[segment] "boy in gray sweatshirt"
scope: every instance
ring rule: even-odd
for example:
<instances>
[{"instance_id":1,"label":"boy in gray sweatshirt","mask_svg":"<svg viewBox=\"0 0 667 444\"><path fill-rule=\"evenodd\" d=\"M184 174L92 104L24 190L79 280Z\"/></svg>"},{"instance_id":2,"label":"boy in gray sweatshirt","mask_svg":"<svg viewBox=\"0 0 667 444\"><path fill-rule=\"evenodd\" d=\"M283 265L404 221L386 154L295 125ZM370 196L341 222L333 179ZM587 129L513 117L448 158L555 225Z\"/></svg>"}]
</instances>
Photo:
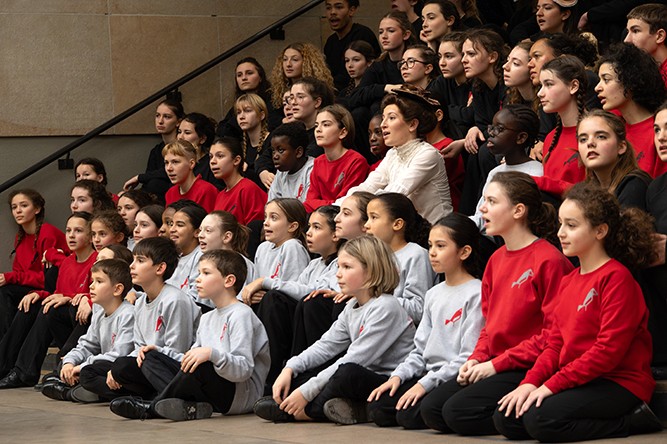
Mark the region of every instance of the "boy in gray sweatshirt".
<instances>
[{"instance_id":1,"label":"boy in gray sweatshirt","mask_svg":"<svg viewBox=\"0 0 667 444\"><path fill-rule=\"evenodd\" d=\"M132 287L132 283L128 263L119 259L105 259L94 264L91 270L90 297L95 306L91 322L86 334L79 339L77 346L64 356L60 373L60 379L45 384L41 391L45 396L57 400L69 400L79 402L93 402L99 400L98 394L89 390L89 385L105 384L106 378L92 374L91 378L86 371L87 366L97 363L109 369L117 357L127 355L133 348L134 307L123 298Z\"/></svg>"}]
</instances>

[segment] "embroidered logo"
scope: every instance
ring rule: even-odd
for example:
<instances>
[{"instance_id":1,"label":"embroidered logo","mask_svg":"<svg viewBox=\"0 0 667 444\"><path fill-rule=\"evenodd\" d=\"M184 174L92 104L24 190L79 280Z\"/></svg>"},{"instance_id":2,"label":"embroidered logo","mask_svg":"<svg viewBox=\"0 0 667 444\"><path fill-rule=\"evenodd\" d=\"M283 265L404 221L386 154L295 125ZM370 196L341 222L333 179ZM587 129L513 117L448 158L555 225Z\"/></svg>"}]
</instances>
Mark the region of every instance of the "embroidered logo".
<instances>
[{"instance_id":1,"label":"embroidered logo","mask_svg":"<svg viewBox=\"0 0 667 444\"><path fill-rule=\"evenodd\" d=\"M513 287L517 286L520 288L523 283L524 283L530 278L534 276L532 269L528 269L514 282L512 283L511 288L515 288Z\"/></svg>"},{"instance_id":2,"label":"embroidered logo","mask_svg":"<svg viewBox=\"0 0 667 444\"><path fill-rule=\"evenodd\" d=\"M116 339L117 334L116 333L112 333L111 338L111 347L113 347Z\"/></svg>"},{"instance_id":3,"label":"embroidered logo","mask_svg":"<svg viewBox=\"0 0 667 444\"><path fill-rule=\"evenodd\" d=\"M563 166L566 166L575 161L578 160L579 156L579 153L577 152L573 154L564 162Z\"/></svg>"},{"instance_id":4,"label":"embroidered logo","mask_svg":"<svg viewBox=\"0 0 667 444\"><path fill-rule=\"evenodd\" d=\"M596 290L592 287L589 292L587 294L582 304L578 306L577 311L581 311L583 308L585 312L586 311L588 306L598 294Z\"/></svg>"},{"instance_id":5,"label":"embroidered logo","mask_svg":"<svg viewBox=\"0 0 667 444\"><path fill-rule=\"evenodd\" d=\"M343 172L341 172L337 179L335 183L334 188L339 187L342 183L345 177L345 173Z\"/></svg>"},{"instance_id":6,"label":"embroidered logo","mask_svg":"<svg viewBox=\"0 0 667 444\"><path fill-rule=\"evenodd\" d=\"M160 315L157 320L156 323L155 331L158 332L163 327L164 321L163 316Z\"/></svg>"},{"instance_id":7,"label":"embroidered logo","mask_svg":"<svg viewBox=\"0 0 667 444\"><path fill-rule=\"evenodd\" d=\"M636 162L640 162L645 156L645 152L640 152L637 156L636 160L638 161Z\"/></svg>"},{"instance_id":8,"label":"embroidered logo","mask_svg":"<svg viewBox=\"0 0 667 444\"><path fill-rule=\"evenodd\" d=\"M452 323L452 324L461 319L462 315L462 308L461 308L457 310L450 319L445 320L445 325Z\"/></svg>"},{"instance_id":9,"label":"embroidered logo","mask_svg":"<svg viewBox=\"0 0 667 444\"><path fill-rule=\"evenodd\" d=\"M297 193L296 198L299 199L302 197L304 189L304 185L302 184L300 184Z\"/></svg>"},{"instance_id":10,"label":"embroidered logo","mask_svg":"<svg viewBox=\"0 0 667 444\"><path fill-rule=\"evenodd\" d=\"M359 335L361 335L364 329L363 323L360 327L359 331Z\"/></svg>"},{"instance_id":11,"label":"embroidered logo","mask_svg":"<svg viewBox=\"0 0 667 444\"><path fill-rule=\"evenodd\" d=\"M280 270L281 266L281 263L279 262L276 267L274 273L269 277L273 279L278 277L279 275Z\"/></svg>"},{"instance_id":12,"label":"embroidered logo","mask_svg":"<svg viewBox=\"0 0 667 444\"><path fill-rule=\"evenodd\" d=\"M236 204L234 204L229 208L228 212L232 213L236 208Z\"/></svg>"},{"instance_id":13,"label":"embroidered logo","mask_svg":"<svg viewBox=\"0 0 667 444\"><path fill-rule=\"evenodd\" d=\"M224 325L223 325L220 337L220 341L222 342L225 336L228 326L227 322L226 324L225 322Z\"/></svg>"},{"instance_id":14,"label":"embroidered logo","mask_svg":"<svg viewBox=\"0 0 667 444\"><path fill-rule=\"evenodd\" d=\"M180 286L181 289L183 289L183 288L188 286L188 277L186 277L184 281Z\"/></svg>"}]
</instances>

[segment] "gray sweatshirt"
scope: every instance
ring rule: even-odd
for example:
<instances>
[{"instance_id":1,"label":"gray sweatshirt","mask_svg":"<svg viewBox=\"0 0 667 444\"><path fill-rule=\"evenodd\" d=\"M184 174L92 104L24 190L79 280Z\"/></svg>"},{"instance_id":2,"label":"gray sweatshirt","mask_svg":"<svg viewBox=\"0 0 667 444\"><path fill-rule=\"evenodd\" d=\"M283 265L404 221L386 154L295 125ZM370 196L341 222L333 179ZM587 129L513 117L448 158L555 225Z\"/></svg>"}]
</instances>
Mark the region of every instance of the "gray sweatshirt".
<instances>
[{"instance_id":1,"label":"gray sweatshirt","mask_svg":"<svg viewBox=\"0 0 667 444\"><path fill-rule=\"evenodd\" d=\"M249 306L237 302L226 307L218 308L203 315L197 331L195 342L192 347L210 347L212 351L210 360L219 376L235 384L235 394L231 407L227 414L239 414L251 412L253 404L263 395L264 386L270 365L269 345L268 338L263 325Z\"/></svg>"},{"instance_id":2,"label":"gray sweatshirt","mask_svg":"<svg viewBox=\"0 0 667 444\"><path fill-rule=\"evenodd\" d=\"M255 272L258 277L268 277L272 279L291 280L296 280L306 267L310 261L310 257L304 245L298 239L289 239L279 247L268 241L262 242L258 247L255 256Z\"/></svg>"},{"instance_id":3,"label":"gray sweatshirt","mask_svg":"<svg viewBox=\"0 0 667 444\"><path fill-rule=\"evenodd\" d=\"M82 367L98 361L113 361L117 358L127 356L133 349L134 306L127 301L123 301L120 306L108 317L102 308L95 304L94 307L100 307L93 311L91 322L86 334L80 337L77 346L63 357L63 364L79 365Z\"/></svg>"},{"instance_id":4,"label":"gray sweatshirt","mask_svg":"<svg viewBox=\"0 0 667 444\"><path fill-rule=\"evenodd\" d=\"M273 279L265 277L262 285L264 289L280 291L297 300L301 300L311 292L315 290L323 289L327 289L339 291L336 275L338 268L337 258L332 261L329 265L326 265L323 258L317 258L312 260L295 281L286 281L279 279Z\"/></svg>"},{"instance_id":5,"label":"gray sweatshirt","mask_svg":"<svg viewBox=\"0 0 667 444\"><path fill-rule=\"evenodd\" d=\"M203 300L199 298L195 282L199 274L198 265L199 260L203 253L198 244L195 249L187 255L182 255L179 259L177 267L173 274L165 283L172 285L180 289L191 297L192 297L194 301L213 307L213 304L208 300Z\"/></svg>"},{"instance_id":6,"label":"gray sweatshirt","mask_svg":"<svg viewBox=\"0 0 667 444\"><path fill-rule=\"evenodd\" d=\"M399 267L400 282L393 294L398 298L399 302L417 325L421 320L424 302L424 297L426 293L436 282L437 276L431 267L427 250L415 243L410 242L406 246L395 252L395 256Z\"/></svg>"},{"instance_id":7,"label":"gray sweatshirt","mask_svg":"<svg viewBox=\"0 0 667 444\"><path fill-rule=\"evenodd\" d=\"M423 317L414 338L415 347L404 362L395 369L391 376L397 376L404 382L412 378L422 376L419 382L427 392L456 376L460 366L464 364L474 349L484 322L481 310L481 281L476 278L463 284L452 287L443 282L430 289L426 294Z\"/></svg>"},{"instance_id":8,"label":"gray sweatshirt","mask_svg":"<svg viewBox=\"0 0 667 444\"><path fill-rule=\"evenodd\" d=\"M360 307L355 298L348 302L343 311L328 331L314 344L297 356L293 357L286 363L286 367L291 368L295 376L309 369L316 368L341 353L346 353L333 364L299 387L306 400L311 401L318 395L341 364L348 363L356 363L376 373L387 375L401 362L406 358L412 349L415 330L414 324L396 298L389 295L383 294Z\"/></svg>"},{"instance_id":9,"label":"gray sweatshirt","mask_svg":"<svg viewBox=\"0 0 667 444\"><path fill-rule=\"evenodd\" d=\"M307 161L301 169L292 174L285 172L278 171L268 191L268 201L278 198L295 198L303 203L305 201L308 189L310 185L310 178L314 163L314 157L308 157Z\"/></svg>"},{"instance_id":10,"label":"gray sweatshirt","mask_svg":"<svg viewBox=\"0 0 667 444\"><path fill-rule=\"evenodd\" d=\"M135 302L134 349L130 356L137 356L140 348L146 345L156 345L158 351L178 361L182 359L183 353L189 349L193 343L201 312L198 306L194 303L193 299L177 288L169 284L165 284L159 295L151 303L147 302L147 296L143 296Z\"/></svg>"},{"instance_id":11,"label":"gray sweatshirt","mask_svg":"<svg viewBox=\"0 0 667 444\"><path fill-rule=\"evenodd\" d=\"M244 255L242 255L245 262L247 268L246 273L246 278L244 282L244 287L259 277L256 275L255 266L253 262ZM237 294L237 299L242 301L242 291ZM210 303L206 305L211 305Z\"/></svg>"}]
</instances>

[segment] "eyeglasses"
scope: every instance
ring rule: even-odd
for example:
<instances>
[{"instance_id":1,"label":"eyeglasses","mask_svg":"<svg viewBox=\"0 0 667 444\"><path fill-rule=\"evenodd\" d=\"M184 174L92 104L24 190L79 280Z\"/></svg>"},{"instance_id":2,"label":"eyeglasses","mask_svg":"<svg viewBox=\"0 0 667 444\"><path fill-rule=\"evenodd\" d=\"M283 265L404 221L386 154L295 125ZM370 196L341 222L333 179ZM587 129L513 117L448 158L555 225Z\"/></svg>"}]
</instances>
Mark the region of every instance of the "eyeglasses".
<instances>
[{"instance_id":1,"label":"eyeglasses","mask_svg":"<svg viewBox=\"0 0 667 444\"><path fill-rule=\"evenodd\" d=\"M506 127L502 125L494 125L492 124L487 126L487 132L491 135L497 135L501 133L506 130L508 130L518 132L519 130L512 128Z\"/></svg>"},{"instance_id":2,"label":"eyeglasses","mask_svg":"<svg viewBox=\"0 0 667 444\"><path fill-rule=\"evenodd\" d=\"M284 105L292 105L296 103L297 102L301 102L307 98L308 96L304 94L298 94L294 95L291 95L285 98L283 102Z\"/></svg>"},{"instance_id":3,"label":"eyeglasses","mask_svg":"<svg viewBox=\"0 0 667 444\"><path fill-rule=\"evenodd\" d=\"M403 66L405 66L409 69L413 68L417 62L423 64L427 64L426 62L413 58L408 58L408 59L397 62L398 69L401 70Z\"/></svg>"}]
</instances>

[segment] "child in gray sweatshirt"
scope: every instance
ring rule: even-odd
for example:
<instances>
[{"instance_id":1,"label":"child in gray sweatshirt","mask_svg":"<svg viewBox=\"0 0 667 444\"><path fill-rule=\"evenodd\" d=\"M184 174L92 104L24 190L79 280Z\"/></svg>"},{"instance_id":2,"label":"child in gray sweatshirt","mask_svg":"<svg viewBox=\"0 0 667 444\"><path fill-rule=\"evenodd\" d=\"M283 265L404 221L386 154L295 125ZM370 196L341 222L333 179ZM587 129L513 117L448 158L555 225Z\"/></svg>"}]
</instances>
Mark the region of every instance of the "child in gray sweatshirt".
<instances>
[{"instance_id":1,"label":"child in gray sweatshirt","mask_svg":"<svg viewBox=\"0 0 667 444\"><path fill-rule=\"evenodd\" d=\"M98 401L98 395L88 389L88 385L103 382L96 378L88 378L85 373L85 367L98 362L110 364L118 357L127 355L133 348L134 307L123 298L132 287L132 283L128 264L121 259L105 259L94 264L91 270L90 299L99 309L94 310L90 326L84 336L80 337L77 346L63 357L59 380L50 381L43 386L42 393L47 397L58 400L69 400L81 402Z\"/></svg>"},{"instance_id":2,"label":"child in gray sweatshirt","mask_svg":"<svg viewBox=\"0 0 667 444\"><path fill-rule=\"evenodd\" d=\"M262 418L277 421L304 420L335 420L328 408L335 398L343 397L364 403L373 388L385 381L393 368L405 359L411 350L415 327L405 311L391 293L398 283L399 278L392 252L384 242L369 236L363 236L346 243L340 250L337 276L341 291L354 297L346 306L343 312L321 339L303 352L289 360L273 386L273 396L260 399L254 408L255 413Z\"/></svg>"},{"instance_id":3,"label":"child in gray sweatshirt","mask_svg":"<svg viewBox=\"0 0 667 444\"><path fill-rule=\"evenodd\" d=\"M464 215L452 213L441 220L431 229L429 239L430 248L429 254L434 272L445 274L447 280L431 288L426 294L423 317L414 338L415 348L406 359L393 371L389 380L374 390L368 398L370 415L378 426L402 426L409 429L420 429L427 428L421 417L421 401L433 388L457 376L459 367L468 359L473 350L484 322L481 309L481 282L477 277L478 246L480 235L475 224Z\"/></svg>"}]
</instances>

